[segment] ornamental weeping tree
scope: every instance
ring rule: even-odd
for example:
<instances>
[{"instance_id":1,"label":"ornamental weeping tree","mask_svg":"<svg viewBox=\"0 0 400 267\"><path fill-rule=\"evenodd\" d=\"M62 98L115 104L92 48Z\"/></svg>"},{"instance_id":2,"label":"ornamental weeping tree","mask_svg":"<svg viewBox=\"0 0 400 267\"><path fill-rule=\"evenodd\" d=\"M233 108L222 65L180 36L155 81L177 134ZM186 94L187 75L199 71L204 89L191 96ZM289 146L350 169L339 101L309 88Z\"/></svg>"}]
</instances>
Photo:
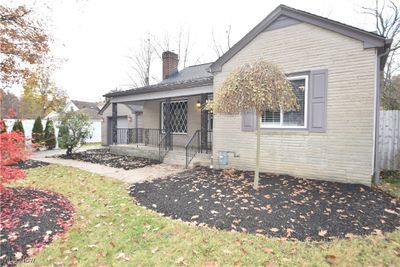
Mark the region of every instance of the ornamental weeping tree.
<instances>
[{"instance_id":1,"label":"ornamental weeping tree","mask_svg":"<svg viewBox=\"0 0 400 267\"><path fill-rule=\"evenodd\" d=\"M298 109L297 99L294 93L290 82L280 68L276 65L266 61L258 61L252 64L247 64L234 70L227 78L216 92L214 100L211 104L214 113L229 114L237 114L241 112L255 111L257 120L257 129L256 134L257 138L256 153L256 160L254 182L254 189L258 189L260 157L260 133L261 117L263 112L277 112L281 111L286 112Z\"/></svg>"}]
</instances>

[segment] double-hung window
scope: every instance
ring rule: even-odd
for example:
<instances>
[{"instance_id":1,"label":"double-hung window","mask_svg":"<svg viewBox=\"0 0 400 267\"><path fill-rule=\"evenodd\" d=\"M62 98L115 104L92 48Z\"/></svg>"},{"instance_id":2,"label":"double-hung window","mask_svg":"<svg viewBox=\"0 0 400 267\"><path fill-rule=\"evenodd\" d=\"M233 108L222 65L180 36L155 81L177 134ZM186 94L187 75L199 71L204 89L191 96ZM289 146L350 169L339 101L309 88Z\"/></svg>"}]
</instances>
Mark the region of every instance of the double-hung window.
<instances>
[{"instance_id":1,"label":"double-hung window","mask_svg":"<svg viewBox=\"0 0 400 267\"><path fill-rule=\"evenodd\" d=\"M295 96L296 96L299 109L294 111L286 112L281 111L273 112L262 112L262 122L261 126L264 128L307 128L307 123L308 81L308 76L297 76L295 77L290 77L287 79L291 82Z\"/></svg>"},{"instance_id":2,"label":"double-hung window","mask_svg":"<svg viewBox=\"0 0 400 267\"><path fill-rule=\"evenodd\" d=\"M184 100L180 101L171 101L170 104L171 125L171 129L172 133L179 134L186 134L187 132L187 108L188 110L187 100ZM163 131L165 131L164 124L166 120L166 115L165 102L162 102L161 111L161 127Z\"/></svg>"}]
</instances>

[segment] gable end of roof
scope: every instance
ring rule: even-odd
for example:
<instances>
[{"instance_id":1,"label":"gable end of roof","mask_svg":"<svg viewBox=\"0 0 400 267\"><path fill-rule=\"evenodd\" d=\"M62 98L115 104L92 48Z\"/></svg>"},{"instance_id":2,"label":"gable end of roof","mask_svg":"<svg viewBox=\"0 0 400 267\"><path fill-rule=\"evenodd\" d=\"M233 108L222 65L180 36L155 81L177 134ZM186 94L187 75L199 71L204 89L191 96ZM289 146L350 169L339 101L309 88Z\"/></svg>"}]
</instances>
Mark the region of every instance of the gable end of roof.
<instances>
[{"instance_id":1,"label":"gable end of roof","mask_svg":"<svg viewBox=\"0 0 400 267\"><path fill-rule=\"evenodd\" d=\"M221 71L223 65L228 61L250 42L258 36L261 32L294 25L299 22L303 22L311 24L361 41L363 42L365 48L377 48L385 46L386 40L383 36L351 26L323 17L283 5L280 5L273 11L230 49L213 63L210 67L210 72L217 72Z\"/></svg>"}]
</instances>

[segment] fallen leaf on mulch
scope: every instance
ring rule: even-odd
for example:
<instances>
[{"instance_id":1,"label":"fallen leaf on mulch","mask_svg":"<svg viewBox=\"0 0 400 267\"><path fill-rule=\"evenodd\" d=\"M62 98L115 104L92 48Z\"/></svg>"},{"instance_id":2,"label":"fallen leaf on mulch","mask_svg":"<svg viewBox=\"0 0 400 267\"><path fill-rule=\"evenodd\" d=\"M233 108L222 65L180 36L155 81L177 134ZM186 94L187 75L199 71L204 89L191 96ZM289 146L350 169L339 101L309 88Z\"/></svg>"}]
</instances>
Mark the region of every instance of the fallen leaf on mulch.
<instances>
[{"instance_id":1,"label":"fallen leaf on mulch","mask_svg":"<svg viewBox=\"0 0 400 267\"><path fill-rule=\"evenodd\" d=\"M130 193L140 205L172 218L225 230L252 233L275 237L281 240L331 240L345 237L344 233L356 235L366 235L374 233L374 229L379 229L384 233L393 231L400 226L400 203L393 201L393 197L373 188L356 184L346 184L314 180L300 179L286 175L280 175L261 173L259 188L256 192L253 188L254 172L233 170L219 170L199 167L163 178L132 185L129 189Z\"/></svg>"},{"instance_id":2,"label":"fallen leaf on mulch","mask_svg":"<svg viewBox=\"0 0 400 267\"><path fill-rule=\"evenodd\" d=\"M320 230L318 233L318 235L323 237L327 234L327 230Z\"/></svg>"},{"instance_id":3,"label":"fallen leaf on mulch","mask_svg":"<svg viewBox=\"0 0 400 267\"><path fill-rule=\"evenodd\" d=\"M71 204L66 198L61 195L48 191L30 188L8 188L5 192L0 194L1 211L0 212L0 236L7 236L7 242L0 242L0 248L1 254L6 256L0 258L0 266L13 266L19 261L34 255L46 245L66 231L71 224L75 213Z\"/></svg>"},{"instance_id":4,"label":"fallen leaf on mulch","mask_svg":"<svg viewBox=\"0 0 400 267\"><path fill-rule=\"evenodd\" d=\"M141 168L152 165L156 164L160 164L160 162L155 160L144 158L129 156L111 154L108 149L91 149L83 152L73 153L70 157L65 154L54 156L55 157L65 159L69 159L83 161L107 166L117 168L121 168L127 170Z\"/></svg>"}]
</instances>

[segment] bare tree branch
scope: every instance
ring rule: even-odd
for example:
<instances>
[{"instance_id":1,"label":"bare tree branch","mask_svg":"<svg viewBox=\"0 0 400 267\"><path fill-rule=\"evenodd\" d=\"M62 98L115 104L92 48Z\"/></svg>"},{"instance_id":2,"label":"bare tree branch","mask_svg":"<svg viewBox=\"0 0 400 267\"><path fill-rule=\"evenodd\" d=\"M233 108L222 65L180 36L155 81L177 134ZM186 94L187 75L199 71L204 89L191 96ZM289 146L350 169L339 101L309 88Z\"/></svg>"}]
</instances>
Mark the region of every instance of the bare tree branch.
<instances>
[{"instance_id":1,"label":"bare tree branch","mask_svg":"<svg viewBox=\"0 0 400 267\"><path fill-rule=\"evenodd\" d=\"M218 41L215 36L214 29L212 29L212 48L218 58L224 54L225 52L231 48L230 40L231 32L231 25L228 25L228 27L226 31L225 32L225 40L224 44L220 44L222 43Z\"/></svg>"}]
</instances>

